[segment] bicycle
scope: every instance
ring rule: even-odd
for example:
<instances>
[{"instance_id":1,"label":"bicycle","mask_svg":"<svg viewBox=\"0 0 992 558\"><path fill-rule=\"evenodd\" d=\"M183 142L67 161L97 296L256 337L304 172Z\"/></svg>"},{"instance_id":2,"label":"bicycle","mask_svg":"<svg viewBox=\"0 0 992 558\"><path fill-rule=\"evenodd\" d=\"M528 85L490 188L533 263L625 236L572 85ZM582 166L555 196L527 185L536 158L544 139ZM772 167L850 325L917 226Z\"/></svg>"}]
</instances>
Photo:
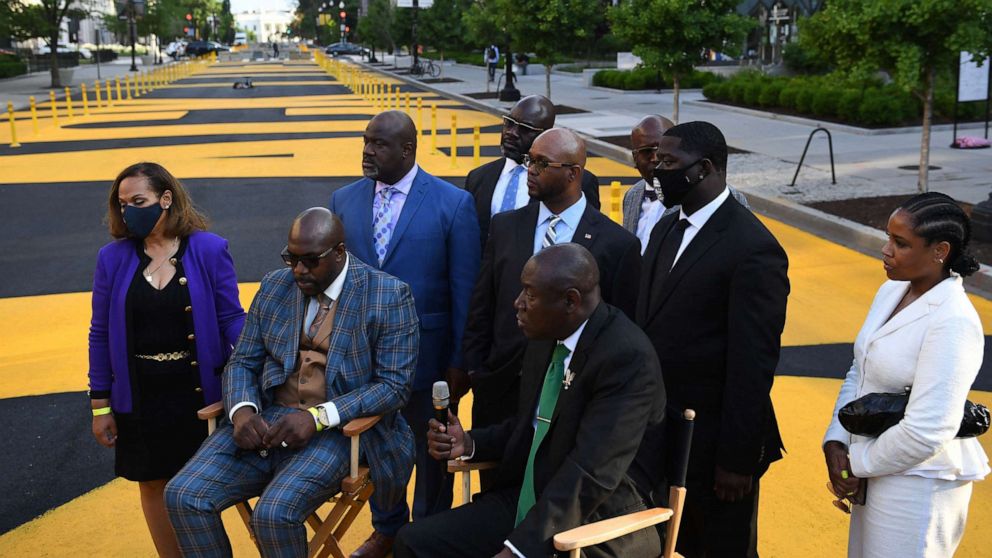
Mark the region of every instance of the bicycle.
<instances>
[{"instance_id":1,"label":"bicycle","mask_svg":"<svg viewBox=\"0 0 992 558\"><path fill-rule=\"evenodd\" d=\"M416 77L422 77L426 75L431 78L435 78L439 77L441 71L439 66L435 64L432 60L424 58L420 62L412 64L410 68L410 75Z\"/></svg>"}]
</instances>

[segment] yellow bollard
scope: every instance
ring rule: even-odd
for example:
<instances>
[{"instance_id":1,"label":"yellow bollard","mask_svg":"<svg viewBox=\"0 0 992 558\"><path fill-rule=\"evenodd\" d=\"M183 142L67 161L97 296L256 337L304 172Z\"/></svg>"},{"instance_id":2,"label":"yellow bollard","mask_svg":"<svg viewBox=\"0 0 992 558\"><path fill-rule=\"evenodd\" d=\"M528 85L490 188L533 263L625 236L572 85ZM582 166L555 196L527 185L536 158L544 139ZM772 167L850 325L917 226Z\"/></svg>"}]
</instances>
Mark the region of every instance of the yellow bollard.
<instances>
[{"instance_id":1,"label":"yellow bollard","mask_svg":"<svg viewBox=\"0 0 992 558\"><path fill-rule=\"evenodd\" d=\"M398 110L400 109L400 87L397 85L393 87L394 93L394 104L393 109Z\"/></svg>"},{"instance_id":2,"label":"yellow bollard","mask_svg":"<svg viewBox=\"0 0 992 558\"><path fill-rule=\"evenodd\" d=\"M418 96L416 104L416 122L418 134L424 134L424 129L422 119L422 98Z\"/></svg>"},{"instance_id":3,"label":"yellow bollard","mask_svg":"<svg viewBox=\"0 0 992 558\"><path fill-rule=\"evenodd\" d=\"M451 168L457 168L457 118L456 114L452 114L451 117Z\"/></svg>"},{"instance_id":4,"label":"yellow bollard","mask_svg":"<svg viewBox=\"0 0 992 558\"><path fill-rule=\"evenodd\" d=\"M476 125L473 130L473 165L476 167L480 165L481 155L481 136L480 127Z\"/></svg>"},{"instance_id":5,"label":"yellow bollard","mask_svg":"<svg viewBox=\"0 0 992 558\"><path fill-rule=\"evenodd\" d=\"M34 135L36 135L39 133L39 129L37 113L36 106L36 101L34 96L30 96L29 99L32 124Z\"/></svg>"},{"instance_id":6,"label":"yellow bollard","mask_svg":"<svg viewBox=\"0 0 992 558\"><path fill-rule=\"evenodd\" d=\"M408 91L405 95L405 111L408 116L410 115L411 107L411 96L409 92Z\"/></svg>"},{"instance_id":7,"label":"yellow bollard","mask_svg":"<svg viewBox=\"0 0 992 558\"><path fill-rule=\"evenodd\" d=\"M127 100L132 100L131 85L130 76L125 76L125 88L124 88L127 96Z\"/></svg>"},{"instance_id":8,"label":"yellow bollard","mask_svg":"<svg viewBox=\"0 0 992 558\"><path fill-rule=\"evenodd\" d=\"M120 102L122 99L121 82L119 77L115 78L116 98L117 102ZM108 93L108 102L113 100ZM109 79L108 81L108 90L109 88Z\"/></svg>"},{"instance_id":9,"label":"yellow bollard","mask_svg":"<svg viewBox=\"0 0 992 558\"><path fill-rule=\"evenodd\" d=\"M622 196L621 183L618 181L612 181L610 185L610 206L609 215L611 219L618 223L622 224Z\"/></svg>"},{"instance_id":10,"label":"yellow bollard","mask_svg":"<svg viewBox=\"0 0 992 558\"><path fill-rule=\"evenodd\" d=\"M437 152L437 114L436 103L431 103L431 146L432 152Z\"/></svg>"},{"instance_id":11,"label":"yellow bollard","mask_svg":"<svg viewBox=\"0 0 992 558\"><path fill-rule=\"evenodd\" d=\"M94 86L95 99L96 107L98 108L102 107L101 90L100 81L95 79Z\"/></svg>"},{"instance_id":12,"label":"yellow bollard","mask_svg":"<svg viewBox=\"0 0 992 558\"><path fill-rule=\"evenodd\" d=\"M71 94L71 90L67 85L64 89L65 95L65 99L68 117L70 120L74 119L74 111L72 99Z\"/></svg>"},{"instance_id":13,"label":"yellow bollard","mask_svg":"<svg viewBox=\"0 0 992 558\"><path fill-rule=\"evenodd\" d=\"M142 94L139 87L140 79L140 73L133 75L132 85L133 89L132 98L139 98Z\"/></svg>"},{"instance_id":14,"label":"yellow bollard","mask_svg":"<svg viewBox=\"0 0 992 558\"><path fill-rule=\"evenodd\" d=\"M17 141L16 126L14 113L13 106L12 102L8 101L7 105L8 117L10 125L11 131L11 137L10 148L16 148L22 145Z\"/></svg>"},{"instance_id":15,"label":"yellow bollard","mask_svg":"<svg viewBox=\"0 0 992 558\"><path fill-rule=\"evenodd\" d=\"M59 128L58 113L54 91L50 90L50 104L52 116L52 121L55 126Z\"/></svg>"},{"instance_id":16,"label":"yellow bollard","mask_svg":"<svg viewBox=\"0 0 992 558\"><path fill-rule=\"evenodd\" d=\"M81 83L81 93L83 108L83 116L89 116L89 104L88 100L87 87L85 83Z\"/></svg>"}]
</instances>

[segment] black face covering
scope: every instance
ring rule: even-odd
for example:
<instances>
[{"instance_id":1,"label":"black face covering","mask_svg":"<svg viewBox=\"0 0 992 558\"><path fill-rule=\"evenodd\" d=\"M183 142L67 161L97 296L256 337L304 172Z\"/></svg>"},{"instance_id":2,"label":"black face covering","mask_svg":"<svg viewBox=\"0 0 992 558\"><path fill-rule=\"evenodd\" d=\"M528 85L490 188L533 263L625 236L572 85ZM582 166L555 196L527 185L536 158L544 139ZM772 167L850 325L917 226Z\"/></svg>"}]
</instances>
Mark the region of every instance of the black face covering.
<instances>
[{"instance_id":1,"label":"black face covering","mask_svg":"<svg viewBox=\"0 0 992 558\"><path fill-rule=\"evenodd\" d=\"M669 208L680 205L685 196L698 182L691 182L686 173L689 169L699 163L703 159L701 158L679 169L672 169L668 170L659 168L655 168L653 173L658 187L661 191L663 197L662 202L665 207Z\"/></svg>"},{"instance_id":2,"label":"black face covering","mask_svg":"<svg viewBox=\"0 0 992 558\"><path fill-rule=\"evenodd\" d=\"M138 207L131 205L126 206L123 213L123 219L128 230L134 236L139 239L144 239L149 235L156 225L163 210L160 204L157 202L145 207Z\"/></svg>"}]
</instances>

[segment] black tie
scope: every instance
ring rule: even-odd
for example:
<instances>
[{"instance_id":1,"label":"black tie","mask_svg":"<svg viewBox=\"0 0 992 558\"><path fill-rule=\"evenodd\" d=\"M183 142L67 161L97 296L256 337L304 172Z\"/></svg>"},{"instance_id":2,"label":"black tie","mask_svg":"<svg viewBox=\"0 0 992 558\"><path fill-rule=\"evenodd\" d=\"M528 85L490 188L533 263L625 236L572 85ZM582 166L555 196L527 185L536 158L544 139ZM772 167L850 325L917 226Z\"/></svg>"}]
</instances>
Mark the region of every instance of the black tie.
<instances>
[{"instance_id":1,"label":"black tie","mask_svg":"<svg viewBox=\"0 0 992 558\"><path fill-rule=\"evenodd\" d=\"M644 193L643 195L643 199L647 199L653 202L658 200L658 195L656 191L652 189L645 187Z\"/></svg>"},{"instance_id":2,"label":"black tie","mask_svg":"<svg viewBox=\"0 0 992 558\"><path fill-rule=\"evenodd\" d=\"M664 284L674 264L676 256L683 240L684 234L690 223L687 219L680 219L672 228L665 237L660 248L654 271L653 287L652 291L657 292Z\"/></svg>"}]
</instances>

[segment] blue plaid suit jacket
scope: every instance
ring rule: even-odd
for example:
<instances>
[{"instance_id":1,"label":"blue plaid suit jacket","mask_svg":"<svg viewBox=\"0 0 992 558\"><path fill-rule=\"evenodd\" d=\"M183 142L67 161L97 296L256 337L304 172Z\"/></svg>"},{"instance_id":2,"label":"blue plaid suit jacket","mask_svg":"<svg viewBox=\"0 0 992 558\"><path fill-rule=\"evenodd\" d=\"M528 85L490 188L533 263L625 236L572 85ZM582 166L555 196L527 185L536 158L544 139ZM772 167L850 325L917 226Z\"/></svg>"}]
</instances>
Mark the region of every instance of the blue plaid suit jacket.
<instances>
[{"instance_id":1,"label":"blue plaid suit jacket","mask_svg":"<svg viewBox=\"0 0 992 558\"><path fill-rule=\"evenodd\" d=\"M384 505L393 505L406 495L406 486L413 467L415 451L412 431L400 413L410 395L419 346L419 324L410 287L395 278L365 265L356 257L349 255L348 271L337 309L328 351L326 378L327 399L336 405L342 425L355 418L380 414L385 416L375 427L360 437L360 452L369 466L376 488L373 498ZM266 274L251 305L241 336L225 369L223 380L224 405L228 410L241 401L251 401L261 410L273 404L274 388L284 383L296 368L306 299L296 284L289 267ZM335 429L315 436L343 436ZM346 452L340 459L348 460Z\"/></svg>"}]
</instances>

